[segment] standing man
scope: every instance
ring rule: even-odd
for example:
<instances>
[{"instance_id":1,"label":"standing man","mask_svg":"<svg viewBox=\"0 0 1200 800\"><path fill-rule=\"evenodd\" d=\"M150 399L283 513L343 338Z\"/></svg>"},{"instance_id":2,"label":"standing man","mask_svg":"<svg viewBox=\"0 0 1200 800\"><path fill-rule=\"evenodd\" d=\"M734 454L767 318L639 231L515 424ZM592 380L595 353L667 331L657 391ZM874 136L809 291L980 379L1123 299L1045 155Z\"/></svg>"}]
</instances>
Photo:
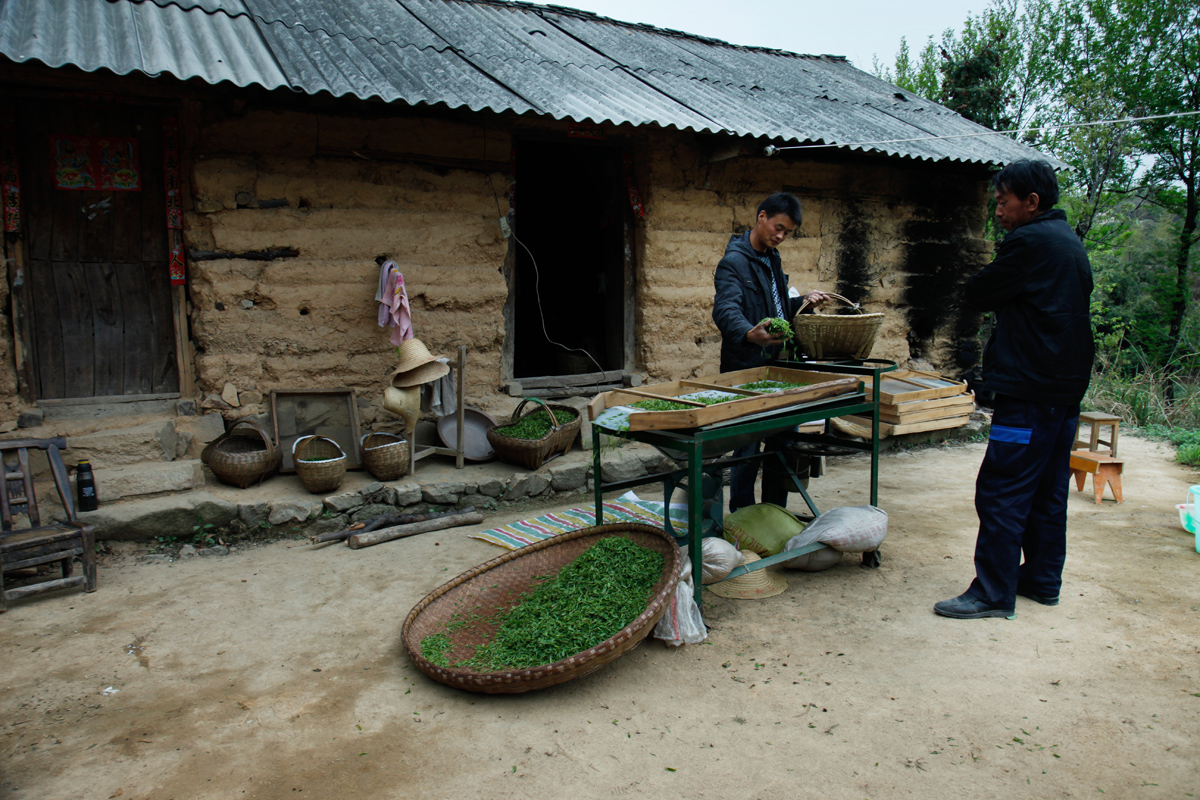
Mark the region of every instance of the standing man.
<instances>
[{"instance_id":1,"label":"standing man","mask_svg":"<svg viewBox=\"0 0 1200 800\"><path fill-rule=\"evenodd\" d=\"M712 316L722 335L720 372L728 372L765 365L769 360L778 358L783 339L767 332L763 319L780 318L790 321L805 299L813 306L827 300L827 294L814 290L805 297L789 297L788 277L784 274L777 248L801 222L801 202L792 194L776 193L765 199L758 208L755 224L749 231L733 235L714 273L715 295ZM758 460L736 465L731 469L730 512L754 504L754 486L759 469ZM760 452L760 441L736 449L734 456L755 455ZM786 505L786 492L782 498L764 498L764 502Z\"/></svg>"},{"instance_id":2,"label":"standing man","mask_svg":"<svg viewBox=\"0 0 1200 800\"><path fill-rule=\"evenodd\" d=\"M965 300L975 309L996 312L996 327L984 351L982 387L996 394L988 447L977 478L975 502L980 523L975 554L976 577L963 595L934 604L935 613L953 618L1014 617L1017 594L1046 606L1058 605L1066 550L1066 528L1070 452L1076 437L1081 400L1089 383L1094 352L1089 306L1093 283L1088 257L1062 211L1053 208L1059 196L1056 174L1047 162L1022 160L1005 167L994 179L997 222L1009 232L998 247L994 261L966 282Z\"/></svg>"}]
</instances>

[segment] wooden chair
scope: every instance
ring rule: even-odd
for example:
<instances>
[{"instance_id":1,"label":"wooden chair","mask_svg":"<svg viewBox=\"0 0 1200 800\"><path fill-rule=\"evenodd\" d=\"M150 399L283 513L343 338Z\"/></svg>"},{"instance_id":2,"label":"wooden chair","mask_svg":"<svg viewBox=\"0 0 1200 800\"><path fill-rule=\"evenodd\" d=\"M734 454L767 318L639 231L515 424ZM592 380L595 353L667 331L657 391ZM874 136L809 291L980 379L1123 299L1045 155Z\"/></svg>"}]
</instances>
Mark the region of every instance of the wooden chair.
<instances>
[{"instance_id":1,"label":"wooden chair","mask_svg":"<svg viewBox=\"0 0 1200 800\"><path fill-rule=\"evenodd\" d=\"M7 609L7 602L38 593L83 585L86 592L95 591L98 585L93 526L78 522L69 478L60 453L67 446L63 437L50 439L24 439L0 441L0 545L0 613ZM30 462L30 450L44 450L67 520L42 524L38 508ZM19 572L26 573L32 568L37 578L37 567L55 562L61 565L62 577L22 583L10 589L6 584ZM28 520L28 527L14 528L14 514L24 513ZM82 561L83 575L72 575L76 557Z\"/></svg>"}]
</instances>

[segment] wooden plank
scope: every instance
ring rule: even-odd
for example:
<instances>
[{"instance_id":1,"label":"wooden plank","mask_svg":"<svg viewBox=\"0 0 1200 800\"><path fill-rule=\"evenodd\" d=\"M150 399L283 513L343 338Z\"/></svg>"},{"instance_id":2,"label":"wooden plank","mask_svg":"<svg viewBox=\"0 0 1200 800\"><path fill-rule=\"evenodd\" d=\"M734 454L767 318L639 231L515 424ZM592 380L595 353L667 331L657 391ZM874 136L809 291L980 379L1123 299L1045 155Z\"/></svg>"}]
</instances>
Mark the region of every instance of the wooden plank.
<instances>
[{"instance_id":1,"label":"wooden plank","mask_svg":"<svg viewBox=\"0 0 1200 800\"><path fill-rule=\"evenodd\" d=\"M81 263L53 263L54 286L59 306L59 321L63 354L64 378L63 396L74 397L94 395L94 338L91 302L89 298L86 274Z\"/></svg>"},{"instance_id":2,"label":"wooden plank","mask_svg":"<svg viewBox=\"0 0 1200 800\"><path fill-rule=\"evenodd\" d=\"M624 370L614 370L609 371L572 375L533 377L514 379L524 389L581 387L601 384L620 383L626 374Z\"/></svg>"},{"instance_id":3,"label":"wooden plank","mask_svg":"<svg viewBox=\"0 0 1200 800\"><path fill-rule=\"evenodd\" d=\"M883 437L960 427L970 421L969 414L960 416L907 424L880 423L880 435ZM871 429L871 418L854 415L848 415L840 418L869 430Z\"/></svg>"},{"instance_id":4,"label":"wooden plank","mask_svg":"<svg viewBox=\"0 0 1200 800\"><path fill-rule=\"evenodd\" d=\"M125 328L122 305L122 295L113 263L93 263L81 264L88 288L88 298L91 303L93 330L93 394L101 395L123 394L125 357Z\"/></svg>"},{"instance_id":5,"label":"wooden plank","mask_svg":"<svg viewBox=\"0 0 1200 800\"><path fill-rule=\"evenodd\" d=\"M65 370L58 296L54 282L54 268L52 263L47 261L30 261L27 279L31 306L30 319L33 350L31 357L35 360L37 379L36 392L39 398L50 398L63 397L65 390Z\"/></svg>"},{"instance_id":6,"label":"wooden plank","mask_svg":"<svg viewBox=\"0 0 1200 800\"><path fill-rule=\"evenodd\" d=\"M147 293L152 327L143 335L150 335L153 346L153 360L150 376L152 393L177 391L179 387L178 366L176 355L173 298L165 262L144 262L143 269L148 289Z\"/></svg>"},{"instance_id":7,"label":"wooden plank","mask_svg":"<svg viewBox=\"0 0 1200 800\"><path fill-rule=\"evenodd\" d=\"M640 398L661 400L667 402L672 402L679 403L699 408L703 408L708 405L698 401L683 399L677 396L666 396L635 389L623 389L622 393L628 395L633 395Z\"/></svg>"},{"instance_id":8,"label":"wooden plank","mask_svg":"<svg viewBox=\"0 0 1200 800\"><path fill-rule=\"evenodd\" d=\"M124 362L124 380L119 394L137 395L154 394L152 373L156 352L154 341L153 317L150 306L150 298L145 276L146 266L140 262L116 264L118 283L125 297L123 306L124 324L123 358Z\"/></svg>"},{"instance_id":9,"label":"wooden plank","mask_svg":"<svg viewBox=\"0 0 1200 800\"><path fill-rule=\"evenodd\" d=\"M930 398L922 400L910 401L893 404L887 404L881 403L881 410L893 414L903 414L916 411L924 411L963 403L968 399L974 402L974 396L972 392L968 391L962 394L938 398Z\"/></svg>"},{"instance_id":10,"label":"wooden plank","mask_svg":"<svg viewBox=\"0 0 1200 800\"><path fill-rule=\"evenodd\" d=\"M957 405L935 408L924 411L916 411L899 414L885 413L881 408L880 415L881 421L896 424L907 424L924 421L964 415L968 415L976 409L973 401L957 404Z\"/></svg>"}]
</instances>

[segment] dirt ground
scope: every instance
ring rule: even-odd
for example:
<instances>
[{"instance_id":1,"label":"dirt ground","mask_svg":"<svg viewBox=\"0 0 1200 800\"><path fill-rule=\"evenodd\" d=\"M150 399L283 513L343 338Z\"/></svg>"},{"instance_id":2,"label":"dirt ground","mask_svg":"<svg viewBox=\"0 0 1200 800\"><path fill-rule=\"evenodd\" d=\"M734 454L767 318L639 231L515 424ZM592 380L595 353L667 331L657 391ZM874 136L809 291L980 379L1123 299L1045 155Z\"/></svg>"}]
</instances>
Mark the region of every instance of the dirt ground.
<instances>
[{"instance_id":1,"label":"dirt ground","mask_svg":"<svg viewBox=\"0 0 1200 800\"><path fill-rule=\"evenodd\" d=\"M620 796L751 798L1179 798L1200 794L1200 557L1175 514L1196 474L1174 463L1168 447L1123 436L1125 503L1092 504L1091 489L1071 496L1068 558L1061 606L1049 608L1018 598L1018 618L959 621L934 616L933 602L960 593L973 575L973 483L984 445L974 444L884 454L879 499L891 518L880 570L862 570L855 555L826 573L787 573L789 588L766 601L704 597L710 636L705 644L673 649L651 640L594 674L541 692L506 697L466 693L431 682L409 664L400 644L400 626L409 609L436 585L504 551L466 536L472 529L434 532L357 551L292 539L227 555L152 565L130 557L103 564L96 594L62 593L17 602L0 619L0 796L6 800L263 798L582 798ZM822 508L867 502L868 461L855 456L836 463L811 487ZM541 512L493 516L483 528Z\"/></svg>"}]
</instances>

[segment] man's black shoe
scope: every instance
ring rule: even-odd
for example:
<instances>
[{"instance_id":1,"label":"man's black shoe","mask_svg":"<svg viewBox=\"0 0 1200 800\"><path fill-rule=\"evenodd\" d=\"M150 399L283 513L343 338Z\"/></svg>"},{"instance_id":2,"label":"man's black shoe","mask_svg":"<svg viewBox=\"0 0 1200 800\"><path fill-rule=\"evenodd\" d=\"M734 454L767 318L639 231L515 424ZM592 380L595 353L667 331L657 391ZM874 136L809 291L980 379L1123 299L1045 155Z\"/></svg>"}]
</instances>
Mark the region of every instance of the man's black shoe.
<instances>
[{"instance_id":1,"label":"man's black shoe","mask_svg":"<svg viewBox=\"0 0 1200 800\"><path fill-rule=\"evenodd\" d=\"M1016 594L1046 606L1054 606L1058 605L1060 600L1059 596L1048 597L1026 590L1022 588L1018 588Z\"/></svg>"},{"instance_id":2,"label":"man's black shoe","mask_svg":"<svg viewBox=\"0 0 1200 800\"><path fill-rule=\"evenodd\" d=\"M957 597L935 603L934 608L935 613L943 616L960 619L969 619L993 617L1003 617L1009 619L1016 619L1015 610L1006 610L992 607L977 599L967 592Z\"/></svg>"}]
</instances>

